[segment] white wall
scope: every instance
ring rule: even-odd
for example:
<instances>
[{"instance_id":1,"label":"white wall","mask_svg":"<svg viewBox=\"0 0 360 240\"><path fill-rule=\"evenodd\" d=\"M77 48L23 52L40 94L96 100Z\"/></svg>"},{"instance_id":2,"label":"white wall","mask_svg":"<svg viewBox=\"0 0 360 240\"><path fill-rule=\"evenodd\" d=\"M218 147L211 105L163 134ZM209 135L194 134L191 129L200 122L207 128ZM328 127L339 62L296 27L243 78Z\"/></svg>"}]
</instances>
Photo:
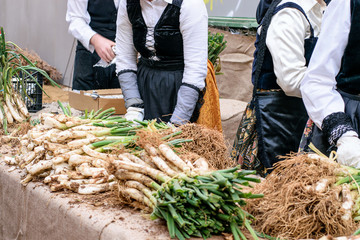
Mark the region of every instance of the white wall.
<instances>
[{"instance_id":1,"label":"white wall","mask_svg":"<svg viewBox=\"0 0 360 240\"><path fill-rule=\"evenodd\" d=\"M6 39L15 43L22 48L35 51L41 58L52 66L56 67L63 76L63 84L69 86L71 83L74 57L73 50L74 39L67 31L68 25L65 20L66 8L67 0L0 0L0 26L4 27Z\"/></svg>"},{"instance_id":2,"label":"white wall","mask_svg":"<svg viewBox=\"0 0 360 240\"><path fill-rule=\"evenodd\" d=\"M220 17L246 17L255 18L256 8L259 2L259 0L204 0L205 3L208 10L208 12L209 16Z\"/></svg>"}]
</instances>

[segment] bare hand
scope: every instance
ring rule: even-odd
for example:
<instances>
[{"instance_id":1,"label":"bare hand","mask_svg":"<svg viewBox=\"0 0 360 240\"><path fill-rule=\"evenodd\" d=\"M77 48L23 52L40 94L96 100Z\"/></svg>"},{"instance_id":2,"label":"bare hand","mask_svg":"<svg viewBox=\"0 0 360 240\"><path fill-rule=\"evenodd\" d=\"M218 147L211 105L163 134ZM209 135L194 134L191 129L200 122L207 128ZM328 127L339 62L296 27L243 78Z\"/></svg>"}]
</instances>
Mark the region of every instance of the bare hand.
<instances>
[{"instance_id":1,"label":"bare hand","mask_svg":"<svg viewBox=\"0 0 360 240\"><path fill-rule=\"evenodd\" d=\"M112 46L116 45L114 44L116 43L104 37L99 34L95 34L90 40L90 45L91 43L94 47L96 52L99 56L102 59L108 63L112 61L114 59L115 55L115 54L112 49Z\"/></svg>"}]
</instances>

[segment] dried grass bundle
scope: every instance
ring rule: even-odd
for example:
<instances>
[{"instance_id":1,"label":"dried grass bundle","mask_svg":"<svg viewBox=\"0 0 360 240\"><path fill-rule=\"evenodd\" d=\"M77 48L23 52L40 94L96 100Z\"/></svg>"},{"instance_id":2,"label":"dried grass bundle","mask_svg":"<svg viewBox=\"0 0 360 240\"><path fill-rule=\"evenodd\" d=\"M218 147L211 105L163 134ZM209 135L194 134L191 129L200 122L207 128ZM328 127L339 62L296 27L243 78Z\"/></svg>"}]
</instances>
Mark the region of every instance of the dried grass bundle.
<instances>
[{"instance_id":1,"label":"dried grass bundle","mask_svg":"<svg viewBox=\"0 0 360 240\"><path fill-rule=\"evenodd\" d=\"M183 152L193 152L206 159L212 168L219 169L224 169L232 167L237 164L231 160L224 138L223 134L219 131L207 128L204 126L196 124L187 124L180 127L182 131L182 135L179 135L180 138L193 139L193 142L183 143Z\"/></svg>"}]
</instances>

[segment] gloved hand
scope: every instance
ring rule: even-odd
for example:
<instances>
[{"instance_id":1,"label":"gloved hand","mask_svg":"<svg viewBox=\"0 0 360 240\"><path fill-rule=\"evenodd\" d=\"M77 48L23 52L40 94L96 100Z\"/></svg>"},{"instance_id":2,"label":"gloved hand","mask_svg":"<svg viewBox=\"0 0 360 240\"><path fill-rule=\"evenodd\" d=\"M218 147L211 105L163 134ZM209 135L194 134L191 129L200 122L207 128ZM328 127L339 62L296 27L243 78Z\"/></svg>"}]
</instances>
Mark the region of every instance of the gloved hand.
<instances>
[{"instance_id":1,"label":"gloved hand","mask_svg":"<svg viewBox=\"0 0 360 240\"><path fill-rule=\"evenodd\" d=\"M199 91L198 91L193 88L186 85L181 85L177 95L177 103L171 118L170 117L170 122L174 124L181 125L187 123L190 119L192 115L199 97Z\"/></svg>"},{"instance_id":2,"label":"gloved hand","mask_svg":"<svg viewBox=\"0 0 360 240\"><path fill-rule=\"evenodd\" d=\"M337 160L340 164L357 168L360 168L360 139L356 136L350 136L346 134L345 134L337 140Z\"/></svg>"},{"instance_id":3,"label":"gloved hand","mask_svg":"<svg viewBox=\"0 0 360 240\"><path fill-rule=\"evenodd\" d=\"M128 121L134 121L135 119L141 121L143 121L144 115L144 109L142 108L133 107L129 107L127 110L127 114L126 112L125 117Z\"/></svg>"}]
</instances>

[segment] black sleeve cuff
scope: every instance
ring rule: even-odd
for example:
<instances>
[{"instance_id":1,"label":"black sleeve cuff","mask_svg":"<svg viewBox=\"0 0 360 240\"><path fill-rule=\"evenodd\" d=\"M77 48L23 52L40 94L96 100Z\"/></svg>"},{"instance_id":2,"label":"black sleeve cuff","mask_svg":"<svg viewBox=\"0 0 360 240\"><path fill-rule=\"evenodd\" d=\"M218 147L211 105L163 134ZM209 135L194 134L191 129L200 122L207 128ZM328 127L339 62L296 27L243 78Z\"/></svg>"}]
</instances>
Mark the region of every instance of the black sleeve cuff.
<instances>
[{"instance_id":1,"label":"black sleeve cuff","mask_svg":"<svg viewBox=\"0 0 360 240\"><path fill-rule=\"evenodd\" d=\"M182 85L186 86L193 89L199 93L202 91L197 87L194 85L186 83L182 83Z\"/></svg>"},{"instance_id":2,"label":"black sleeve cuff","mask_svg":"<svg viewBox=\"0 0 360 240\"><path fill-rule=\"evenodd\" d=\"M123 70L122 70L117 73L117 77L120 77L118 76L124 73L131 72L132 72L136 74L137 72L137 71L130 69L125 69Z\"/></svg>"},{"instance_id":3,"label":"black sleeve cuff","mask_svg":"<svg viewBox=\"0 0 360 240\"><path fill-rule=\"evenodd\" d=\"M352 126L351 118L346 114L343 112L337 112L329 115L323 120L322 126L322 130L329 143L331 146L335 146L337 142L338 139L345 133L349 131L355 131L355 130Z\"/></svg>"}]
</instances>

